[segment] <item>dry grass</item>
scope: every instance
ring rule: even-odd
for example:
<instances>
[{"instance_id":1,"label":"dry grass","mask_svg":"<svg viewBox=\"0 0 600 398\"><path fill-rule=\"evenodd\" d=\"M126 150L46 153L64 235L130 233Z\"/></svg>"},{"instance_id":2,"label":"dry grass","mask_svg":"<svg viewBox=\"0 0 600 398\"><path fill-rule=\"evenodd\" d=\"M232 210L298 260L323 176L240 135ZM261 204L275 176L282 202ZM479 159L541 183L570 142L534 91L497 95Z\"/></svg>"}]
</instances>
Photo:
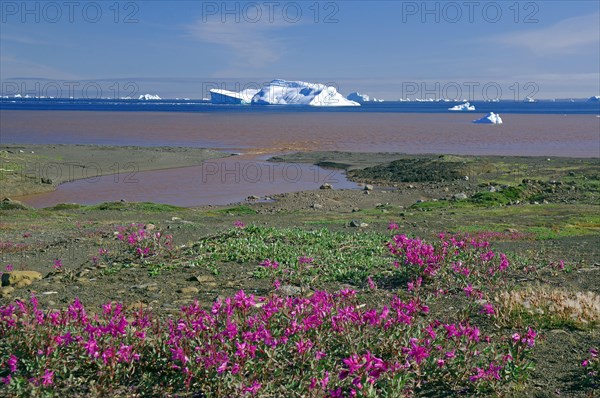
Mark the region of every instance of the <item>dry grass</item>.
<instances>
[{"instance_id":1,"label":"dry grass","mask_svg":"<svg viewBox=\"0 0 600 398\"><path fill-rule=\"evenodd\" d=\"M600 322L600 296L592 292L567 291L563 289L555 289L545 286L531 286L521 290L505 291L495 297L498 309L498 320L503 321L508 324L515 325L523 321L529 321L533 319L547 326L559 326L568 325L578 328L588 328L593 327Z\"/></svg>"}]
</instances>

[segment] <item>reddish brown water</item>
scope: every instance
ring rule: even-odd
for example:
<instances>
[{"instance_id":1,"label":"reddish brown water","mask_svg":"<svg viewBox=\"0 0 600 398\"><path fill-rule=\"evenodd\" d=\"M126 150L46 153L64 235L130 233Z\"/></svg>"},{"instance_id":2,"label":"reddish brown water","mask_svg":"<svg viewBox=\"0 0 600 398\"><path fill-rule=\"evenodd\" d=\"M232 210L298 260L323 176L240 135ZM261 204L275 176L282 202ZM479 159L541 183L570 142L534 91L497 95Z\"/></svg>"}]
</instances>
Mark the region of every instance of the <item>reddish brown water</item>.
<instances>
[{"instance_id":1,"label":"reddish brown water","mask_svg":"<svg viewBox=\"0 0 600 398\"><path fill-rule=\"evenodd\" d=\"M247 162L261 159L270 154L302 150L333 150L346 151L498 155L600 157L600 119L594 115L549 115L513 114L503 115L504 125L476 125L471 123L480 113L457 114L345 113L222 113L43 111L5 111L0 112L1 142L6 143L65 143L119 145L169 145L220 148L248 154L237 160L241 171ZM261 196L278 192L287 192L313 188L322 182L314 179L316 167L302 166L298 180L275 173L273 182L266 176L269 165L257 163L264 170L260 179L240 177L238 182L223 181L219 178L202 180L202 167L137 173L138 182L133 184L115 183L112 177L103 177L93 182L80 181L64 184L55 192L25 198L26 202L36 206L45 206L62 202L92 203L107 200L145 200L183 205L215 204L235 202L249 195ZM343 187L355 187L338 173L334 177ZM224 164L232 160L221 160L216 164ZM246 166L246 171L251 172L252 166Z\"/></svg>"}]
</instances>

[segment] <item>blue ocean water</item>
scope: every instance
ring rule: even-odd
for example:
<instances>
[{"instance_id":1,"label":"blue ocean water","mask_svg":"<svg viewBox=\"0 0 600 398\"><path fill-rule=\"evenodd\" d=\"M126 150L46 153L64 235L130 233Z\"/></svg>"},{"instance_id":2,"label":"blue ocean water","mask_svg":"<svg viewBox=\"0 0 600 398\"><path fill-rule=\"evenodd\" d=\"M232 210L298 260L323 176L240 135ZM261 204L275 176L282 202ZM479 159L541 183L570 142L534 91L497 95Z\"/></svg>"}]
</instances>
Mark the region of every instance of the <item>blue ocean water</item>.
<instances>
[{"instance_id":1,"label":"blue ocean water","mask_svg":"<svg viewBox=\"0 0 600 398\"><path fill-rule=\"evenodd\" d=\"M338 112L367 113L371 112L382 113L457 113L447 110L457 102L403 102L389 101L378 103L366 103L359 107L322 107L300 106L283 106L217 105L201 100L125 100L103 99L29 98L0 98L0 110L74 110L97 111L129 111L184 112L234 112L253 113L276 112ZM584 100L562 101L539 100L534 102L521 102L510 100L502 100L498 102L471 101L471 104L475 106L477 110L469 113L484 113L493 112L503 114L600 114L600 102L592 102Z\"/></svg>"}]
</instances>

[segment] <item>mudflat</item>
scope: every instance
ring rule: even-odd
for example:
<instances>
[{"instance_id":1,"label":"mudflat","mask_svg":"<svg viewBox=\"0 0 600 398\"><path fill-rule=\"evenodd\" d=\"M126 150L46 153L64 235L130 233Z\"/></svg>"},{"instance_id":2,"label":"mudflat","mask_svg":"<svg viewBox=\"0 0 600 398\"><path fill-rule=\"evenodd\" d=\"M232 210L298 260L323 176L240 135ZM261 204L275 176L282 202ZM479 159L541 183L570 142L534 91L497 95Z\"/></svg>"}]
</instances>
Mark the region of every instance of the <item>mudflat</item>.
<instances>
[{"instance_id":1,"label":"mudflat","mask_svg":"<svg viewBox=\"0 0 600 398\"><path fill-rule=\"evenodd\" d=\"M48 145L16 144L14 145L0 145L0 189L2 197L21 196L50 191L62 183L82 179L94 178L104 175L120 174L124 178L139 171L166 169L200 165L204 160L228 156L228 153L202 148L160 146L156 147L55 144Z\"/></svg>"}]
</instances>

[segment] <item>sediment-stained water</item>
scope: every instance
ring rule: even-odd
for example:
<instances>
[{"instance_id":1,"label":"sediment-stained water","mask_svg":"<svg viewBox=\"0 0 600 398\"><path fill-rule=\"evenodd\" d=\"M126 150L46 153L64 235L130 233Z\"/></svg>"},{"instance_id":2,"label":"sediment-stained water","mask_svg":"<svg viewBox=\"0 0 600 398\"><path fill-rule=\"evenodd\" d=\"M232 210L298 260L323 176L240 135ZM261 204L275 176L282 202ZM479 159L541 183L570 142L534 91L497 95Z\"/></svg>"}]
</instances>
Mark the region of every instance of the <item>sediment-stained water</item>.
<instances>
[{"instance_id":1,"label":"sediment-stained water","mask_svg":"<svg viewBox=\"0 0 600 398\"><path fill-rule=\"evenodd\" d=\"M239 158L213 161L219 171L213 176L207 176L207 166L135 173L136 182L128 184L111 176L63 184L54 192L23 198L25 202L39 207L62 202L94 203L109 200L152 201L187 206L207 204L221 204L239 201L250 195L262 196L279 192L288 192L316 188L324 181L314 175L328 176L330 172L308 165L304 166L279 164L280 172L269 175L271 164L261 161L270 155L294 151L329 150L371 152L433 153L481 155L600 157L600 119L594 115L563 115L513 114L503 115L504 125L477 125L470 122L481 116L478 112L438 114L376 113L199 113L143 112L33 111L3 110L0 114L1 143L133 145L150 146L166 145L216 148L243 153ZM335 173L331 176L339 187L351 188L357 185L347 181L342 173ZM299 178L295 177L293 168L298 168ZM281 171L288 166L287 175Z\"/></svg>"}]
</instances>

